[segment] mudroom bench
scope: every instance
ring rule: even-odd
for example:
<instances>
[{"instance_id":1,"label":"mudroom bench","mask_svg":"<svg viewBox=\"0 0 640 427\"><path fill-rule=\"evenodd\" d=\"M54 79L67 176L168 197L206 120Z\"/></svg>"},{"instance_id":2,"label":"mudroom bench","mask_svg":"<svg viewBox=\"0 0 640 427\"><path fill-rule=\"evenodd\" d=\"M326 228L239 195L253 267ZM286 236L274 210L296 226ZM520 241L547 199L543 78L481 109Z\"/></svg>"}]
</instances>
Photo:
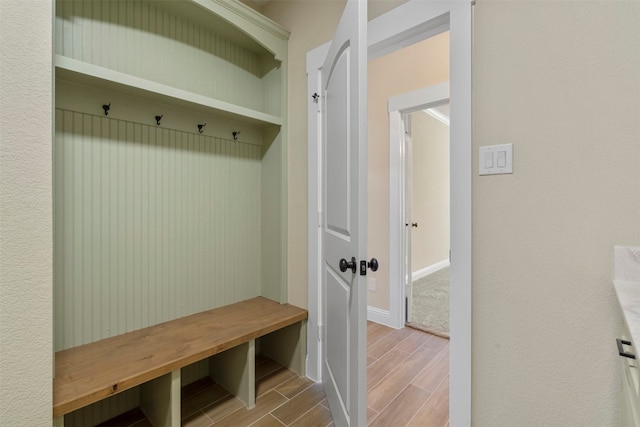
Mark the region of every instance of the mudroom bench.
<instances>
[{"instance_id":1,"label":"mudroom bench","mask_svg":"<svg viewBox=\"0 0 640 427\"><path fill-rule=\"evenodd\" d=\"M255 406L255 354L259 352L302 376L305 366L306 327L307 311L288 304L283 304L261 297L248 300L195 314L88 344L60 351L55 354L55 375L53 389L53 408L54 426L64 426L64 415L136 386L140 386L140 407L153 426L180 426L180 403L181 367L209 358L209 372L212 379L243 401L248 408Z\"/></svg>"}]
</instances>

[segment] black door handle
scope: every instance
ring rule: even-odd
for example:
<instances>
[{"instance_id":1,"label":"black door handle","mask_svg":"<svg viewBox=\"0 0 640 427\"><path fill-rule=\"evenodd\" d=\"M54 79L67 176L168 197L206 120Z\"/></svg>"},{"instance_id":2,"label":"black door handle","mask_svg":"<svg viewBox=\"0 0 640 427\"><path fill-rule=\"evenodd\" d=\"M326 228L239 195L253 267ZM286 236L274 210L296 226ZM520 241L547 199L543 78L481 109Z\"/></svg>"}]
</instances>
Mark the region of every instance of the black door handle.
<instances>
[{"instance_id":1,"label":"black door handle","mask_svg":"<svg viewBox=\"0 0 640 427\"><path fill-rule=\"evenodd\" d=\"M630 346L633 344L629 341L620 339L616 339L618 351L620 356L621 356L632 359L636 359L636 357L633 353L625 352L622 345L626 345Z\"/></svg>"},{"instance_id":2,"label":"black door handle","mask_svg":"<svg viewBox=\"0 0 640 427\"><path fill-rule=\"evenodd\" d=\"M374 272L378 270L379 265L377 259L375 258L371 258L371 261L367 262L366 260L361 260L360 263L360 275L362 276L366 276L367 267L368 268Z\"/></svg>"},{"instance_id":3,"label":"black door handle","mask_svg":"<svg viewBox=\"0 0 640 427\"><path fill-rule=\"evenodd\" d=\"M339 267L341 272L345 272L348 270L346 269L351 269L353 273L356 273L357 266L356 265L356 258L352 257L350 262L343 258L339 261Z\"/></svg>"}]
</instances>

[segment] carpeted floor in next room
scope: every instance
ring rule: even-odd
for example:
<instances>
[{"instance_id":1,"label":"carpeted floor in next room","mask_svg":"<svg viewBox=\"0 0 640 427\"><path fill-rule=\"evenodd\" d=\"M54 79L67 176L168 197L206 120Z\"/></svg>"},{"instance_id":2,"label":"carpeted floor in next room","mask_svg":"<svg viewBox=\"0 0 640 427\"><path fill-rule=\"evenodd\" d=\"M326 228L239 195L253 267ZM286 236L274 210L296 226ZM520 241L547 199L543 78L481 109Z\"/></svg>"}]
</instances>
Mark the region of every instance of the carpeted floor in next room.
<instances>
[{"instance_id":1,"label":"carpeted floor in next room","mask_svg":"<svg viewBox=\"0 0 640 427\"><path fill-rule=\"evenodd\" d=\"M449 266L417 280L412 283L412 307L411 322L407 323L408 326L428 332L442 337L449 338Z\"/></svg>"}]
</instances>

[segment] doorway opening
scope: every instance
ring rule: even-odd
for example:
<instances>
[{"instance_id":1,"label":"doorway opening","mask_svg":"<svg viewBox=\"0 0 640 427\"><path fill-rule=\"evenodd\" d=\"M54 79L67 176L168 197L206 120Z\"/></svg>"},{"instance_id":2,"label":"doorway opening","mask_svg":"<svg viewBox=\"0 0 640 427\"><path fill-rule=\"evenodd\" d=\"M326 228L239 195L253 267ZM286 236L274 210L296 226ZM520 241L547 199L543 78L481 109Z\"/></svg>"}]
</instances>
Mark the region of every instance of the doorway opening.
<instances>
[{"instance_id":1,"label":"doorway opening","mask_svg":"<svg viewBox=\"0 0 640 427\"><path fill-rule=\"evenodd\" d=\"M406 260L406 241L397 233L404 233L406 220L404 213L404 198L405 148L401 143L405 137L403 117L433 106L428 104L442 99L420 98L420 90L448 82L450 73L449 59L450 31L444 31L430 37L369 61L368 70L368 233L367 253L377 256L380 267L378 271L368 276L367 281L368 319L396 329L404 327L406 318L405 280L401 270L406 270L403 264ZM449 92L443 95L446 100L449 96Z\"/></svg>"},{"instance_id":2,"label":"doorway opening","mask_svg":"<svg viewBox=\"0 0 640 427\"><path fill-rule=\"evenodd\" d=\"M404 268L403 277L405 281L405 321L407 325L449 339L449 286L450 220L449 149L449 102L446 102L402 114L404 133L404 219Z\"/></svg>"}]
</instances>

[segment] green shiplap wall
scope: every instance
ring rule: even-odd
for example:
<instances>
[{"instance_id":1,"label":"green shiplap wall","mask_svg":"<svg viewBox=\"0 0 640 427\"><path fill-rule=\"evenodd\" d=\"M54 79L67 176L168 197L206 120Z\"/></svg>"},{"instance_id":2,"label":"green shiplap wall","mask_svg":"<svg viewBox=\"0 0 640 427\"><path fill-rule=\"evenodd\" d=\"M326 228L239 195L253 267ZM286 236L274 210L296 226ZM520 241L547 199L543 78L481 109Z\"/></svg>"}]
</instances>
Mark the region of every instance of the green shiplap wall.
<instances>
[{"instance_id":1,"label":"green shiplap wall","mask_svg":"<svg viewBox=\"0 0 640 427\"><path fill-rule=\"evenodd\" d=\"M261 294L261 252L262 146L60 109L56 109L56 128L54 146L54 278L55 300L55 347L57 351L256 296Z\"/></svg>"},{"instance_id":2,"label":"green shiplap wall","mask_svg":"<svg viewBox=\"0 0 640 427\"><path fill-rule=\"evenodd\" d=\"M146 2L137 0L133 1L58 0L56 4L55 39L55 53L74 59L114 70L262 112L280 116L280 68L275 68L264 78L264 60L261 55L232 42L225 37Z\"/></svg>"}]
</instances>

